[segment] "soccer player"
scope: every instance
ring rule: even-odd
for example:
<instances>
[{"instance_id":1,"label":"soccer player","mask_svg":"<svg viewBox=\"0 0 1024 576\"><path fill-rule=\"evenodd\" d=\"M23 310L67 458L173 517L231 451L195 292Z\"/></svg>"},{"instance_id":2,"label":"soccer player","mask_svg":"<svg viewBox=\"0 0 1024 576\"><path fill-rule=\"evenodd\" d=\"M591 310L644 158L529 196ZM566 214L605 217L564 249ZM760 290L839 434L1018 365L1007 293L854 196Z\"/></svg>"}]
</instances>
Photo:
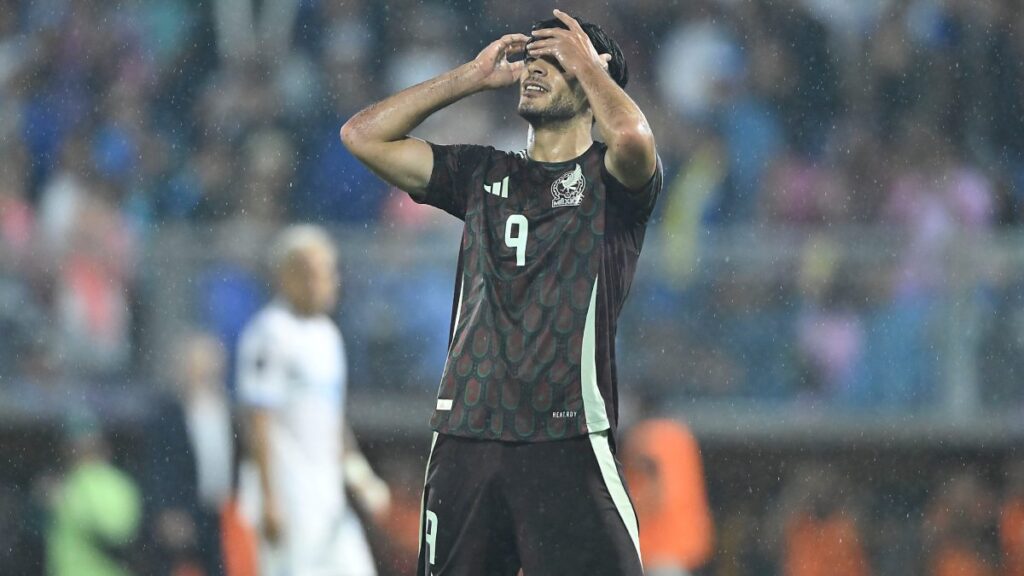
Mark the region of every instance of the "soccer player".
<instances>
[{"instance_id":1,"label":"soccer player","mask_svg":"<svg viewBox=\"0 0 1024 576\"><path fill-rule=\"evenodd\" d=\"M244 409L252 463L244 467L239 489L240 506L262 534L259 546L260 573L264 576L374 576L376 570L360 523L345 499L346 485L370 513L380 516L386 509L389 497L387 487L370 469L345 425L346 360L341 334L327 314L335 307L339 281L335 250L328 235L315 226L299 225L282 231L271 249L270 265L276 278L277 299L259 312L242 333L239 352L238 395Z\"/></svg>"},{"instance_id":2,"label":"soccer player","mask_svg":"<svg viewBox=\"0 0 1024 576\"><path fill-rule=\"evenodd\" d=\"M649 217L663 182L653 134L641 110L623 90L629 74L620 48L601 28L556 10L553 18L534 25L531 35L509 34L488 45L474 60L366 108L344 124L340 136L351 152L384 179L409 193L415 201L437 207L465 221L458 268L450 348L431 424L435 433L427 468L419 572L420 576L512 576L521 568L526 575L641 575L637 522L614 454L617 396L614 348L617 318L631 283ZM526 150L513 153L472 145L438 146L407 135L429 115L475 92L519 84L518 112L529 124ZM604 142L591 139L594 123Z\"/></svg>"}]
</instances>

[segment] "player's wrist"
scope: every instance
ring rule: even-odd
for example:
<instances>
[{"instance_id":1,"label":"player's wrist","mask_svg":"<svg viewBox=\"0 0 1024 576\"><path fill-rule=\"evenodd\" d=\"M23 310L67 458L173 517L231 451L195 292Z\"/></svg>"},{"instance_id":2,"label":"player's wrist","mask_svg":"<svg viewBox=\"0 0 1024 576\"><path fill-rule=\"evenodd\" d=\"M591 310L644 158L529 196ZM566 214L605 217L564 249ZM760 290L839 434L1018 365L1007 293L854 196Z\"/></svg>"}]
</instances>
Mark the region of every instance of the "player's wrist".
<instances>
[{"instance_id":1,"label":"player's wrist","mask_svg":"<svg viewBox=\"0 0 1024 576\"><path fill-rule=\"evenodd\" d=\"M588 83L599 81L605 78L611 79L605 62L598 57L594 58L587 56L580 56L573 66L577 78L585 88Z\"/></svg>"},{"instance_id":2,"label":"player's wrist","mask_svg":"<svg viewBox=\"0 0 1024 576\"><path fill-rule=\"evenodd\" d=\"M342 461L343 473L346 484L357 494L364 505L374 516L384 512L390 506L390 490L387 484L376 475L362 453L355 452L345 456Z\"/></svg>"},{"instance_id":3,"label":"player's wrist","mask_svg":"<svg viewBox=\"0 0 1024 576\"><path fill-rule=\"evenodd\" d=\"M276 518L279 514L280 509L275 499L265 499L262 506L262 511L264 516L272 516Z\"/></svg>"},{"instance_id":4,"label":"player's wrist","mask_svg":"<svg viewBox=\"0 0 1024 576\"><path fill-rule=\"evenodd\" d=\"M466 89L466 95L470 95L474 93L494 88L488 84L488 80L493 71L493 65L485 62L482 62L478 59L474 59L458 69L456 76L463 82Z\"/></svg>"}]
</instances>

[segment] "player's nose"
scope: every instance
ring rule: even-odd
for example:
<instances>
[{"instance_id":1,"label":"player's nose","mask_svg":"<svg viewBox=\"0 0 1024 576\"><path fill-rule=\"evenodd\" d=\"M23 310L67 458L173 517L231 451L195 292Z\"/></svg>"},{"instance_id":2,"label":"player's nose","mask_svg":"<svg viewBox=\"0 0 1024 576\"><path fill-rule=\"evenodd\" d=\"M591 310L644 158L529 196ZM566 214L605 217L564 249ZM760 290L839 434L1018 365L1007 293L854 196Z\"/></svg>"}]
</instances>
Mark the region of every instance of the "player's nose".
<instances>
[{"instance_id":1,"label":"player's nose","mask_svg":"<svg viewBox=\"0 0 1024 576\"><path fill-rule=\"evenodd\" d=\"M527 60L527 67L528 75L533 76L545 76L547 72L544 66L543 60L539 58L532 58Z\"/></svg>"}]
</instances>

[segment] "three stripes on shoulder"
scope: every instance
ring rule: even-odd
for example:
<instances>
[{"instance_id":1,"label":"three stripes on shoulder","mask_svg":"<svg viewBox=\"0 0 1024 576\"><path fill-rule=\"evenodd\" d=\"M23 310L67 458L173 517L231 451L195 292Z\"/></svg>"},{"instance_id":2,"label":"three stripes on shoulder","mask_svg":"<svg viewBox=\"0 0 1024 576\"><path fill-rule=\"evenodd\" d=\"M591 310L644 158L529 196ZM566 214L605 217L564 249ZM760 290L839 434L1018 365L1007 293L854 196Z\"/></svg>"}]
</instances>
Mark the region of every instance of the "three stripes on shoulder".
<instances>
[{"instance_id":1,"label":"three stripes on shoulder","mask_svg":"<svg viewBox=\"0 0 1024 576\"><path fill-rule=\"evenodd\" d=\"M493 183L489 185L485 184L483 187L486 193L487 192L503 198L508 198L509 176L505 176L502 181Z\"/></svg>"}]
</instances>

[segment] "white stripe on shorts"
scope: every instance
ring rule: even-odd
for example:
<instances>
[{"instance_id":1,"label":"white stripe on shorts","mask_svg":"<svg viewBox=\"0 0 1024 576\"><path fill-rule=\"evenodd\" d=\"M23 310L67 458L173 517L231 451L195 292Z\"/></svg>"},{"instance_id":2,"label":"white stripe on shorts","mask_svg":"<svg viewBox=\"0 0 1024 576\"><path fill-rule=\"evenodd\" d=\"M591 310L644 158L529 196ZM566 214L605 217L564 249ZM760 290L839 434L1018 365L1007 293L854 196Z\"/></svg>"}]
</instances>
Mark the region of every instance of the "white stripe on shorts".
<instances>
[{"instance_id":1,"label":"white stripe on shorts","mask_svg":"<svg viewBox=\"0 0 1024 576\"><path fill-rule=\"evenodd\" d=\"M432 458L435 445L439 434L435 431L433 434L424 476L423 491L421 498L420 523L419 527L418 550L418 556L422 551L424 536L423 532L425 524L426 488L427 479L429 474L430 462Z\"/></svg>"},{"instance_id":2,"label":"white stripe on shorts","mask_svg":"<svg viewBox=\"0 0 1024 576\"><path fill-rule=\"evenodd\" d=\"M604 482L634 544L639 558L640 554L638 521L625 487L618 472L615 460L610 448L608 431L595 432L588 435L600 468Z\"/></svg>"}]
</instances>

